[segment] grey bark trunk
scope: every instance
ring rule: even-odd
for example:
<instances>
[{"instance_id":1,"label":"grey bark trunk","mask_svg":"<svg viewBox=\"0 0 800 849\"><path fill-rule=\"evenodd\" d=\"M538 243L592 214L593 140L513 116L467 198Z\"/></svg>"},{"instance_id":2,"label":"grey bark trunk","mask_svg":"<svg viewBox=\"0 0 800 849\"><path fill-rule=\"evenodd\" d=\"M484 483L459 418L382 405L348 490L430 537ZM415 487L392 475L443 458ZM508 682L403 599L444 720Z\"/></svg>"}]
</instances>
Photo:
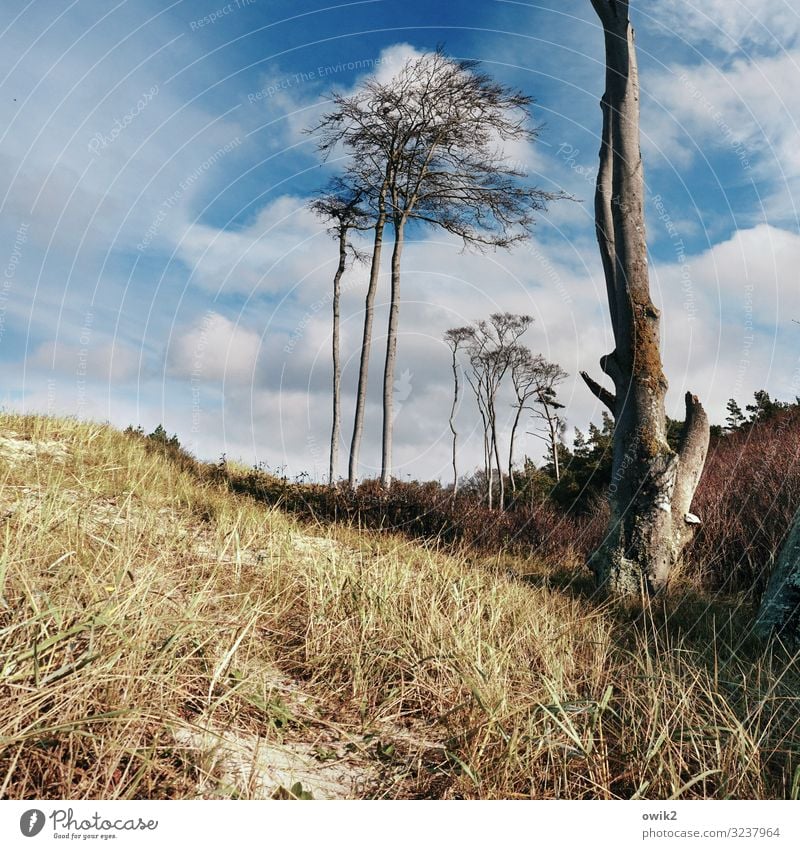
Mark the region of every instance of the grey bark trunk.
<instances>
[{"instance_id":1,"label":"grey bark trunk","mask_svg":"<svg viewBox=\"0 0 800 849\"><path fill-rule=\"evenodd\" d=\"M762 599L755 626L756 632L764 638L777 637L792 651L800 649L800 509L796 514L786 542L781 552Z\"/></svg>"},{"instance_id":2,"label":"grey bark trunk","mask_svg":"<svg viewBox=\"0 0 800 849\"><path fill-rule=\"evenodd\" d=\"M490 511L493 507L493 492L494 488L493 473L493 467L491 455L491 447L489 425L487 420L484 420L484 449L485 469L487 485L487 506Z\"/></svg>"},{"instance_id":3,"label":"grey bark trunk","mask_svg":"<svg viewBox=\"0 0 800 849\"><path fill-rule=\"evenodd\" d=\"M353 433L350 451L348 481L351 488L355 488L358 472L358 458L363 431L366 400L369 360L371 345L375 298L380 270L380 264L384 231L386 219L385 204L386 187L384 183L379 196L369 283L366 297L364 325L360 359L359 375Z\"/></svg>"},{"instance_id":4,"label":"grey bark trunk","mask_svg":"<svg viewBox=\"0 0 800 849\"><path fill-rule=\"evenodd\" d=\"M389 488L391 484L392 466L393 408L394 380L397 345L397 335L400 301L400 268L404 239L405 218L400 217L395 219L395 240L391 262L391 289L386 358L385 363L383 389L383 421L381 483L384 488Z\"/></svg>"},{"instance_id":5,"label":"grey bark trunk","mask_svg":"<svg viewBox=\"0 0 800 849\"><path fill-rule=\"evenodd\" d=\"M330 451L329 486L335 486L338 470L339 443L341 428L341 403L340 399L341 377L340 350L340 312L341 280L346 268L347 252L347 227L341 226L339 236L339 261L333 283L333 302L332 306L333 316L332 342L333 378L333 411Z\"/></svg>"},{"instance_id":6,"label":"grey bark trunk","mask_svg":"<svg viewBox=\"0 0 800 849\"><path fill-rule=\"evenodd\" d=\"M664 399L668 388L660 357L659 313L650 297L645 228L643 170L639 142L639 90L633 29L628 16L629 3L622 0L590 0L604 27L606 62L606 91L602 100L603 128L595 203L597 236L602 258L616 349L601 360L601 368L615 382L615 396L586 377L589 388L610 407L615 417L612 476L609 494L611 517L605 540L589 560L599 586L613 593L628 595L661 590L694 529L686 519L704 463L709 439L709 422L698 399L686 394L686 421L678 453L667 444Z\"/></svg>"},{"instance_id":7,"label":"grey bark trunk","mask_svg":"<svg viewBox=\"0 0 800 849\"><path fill-rule=\"evenodd\" d=\"M503 472L501 464L497 433L496 412L494 406L494 401L491 402L490 409L491 439L492 451L498 475L498 509L503 512L505 505L505 490Z\"/></svg>"},{"instance_id":8,"label":"grey bark trunk","mask_svg":"<svg viewBox=\"0 0 800 849\"><path fill-rule=\"evenodd\" d=\"M455 416L457 408L459 395L458 363L457 358L457 347L454 346L452 356L452 365L454 381L454 395L449 420L449 426L453 436L452 448L453 488L453 498L455 499L458 487L457 458L457 432L455 426Z\"/></svg>"},{"instance_id":9,"label":"grey bark trunk","mask_svg":"<svg viewBox=\"0 0 800 849\"><path fill-rule=\"evenodd\" d=\"M515 436L520 420L523 407L520 401L512 426L510 435L508 469L509 481L512 493L516 493L516 485L513 470L513 457L515 441Z\"/></svg>"},{"instance_id":10,"label":"grey bark trunk","mask_svg":"<svg viewBox=\"0 0 800 849\"><path fill-rule=\"evenodd\" d=\"M555 477L557 483L560 482L560 466L558 452L558 426L557 421L548 415L548 423L550 434L551 451L553 460Z\"/></svg>"}]
</instances>

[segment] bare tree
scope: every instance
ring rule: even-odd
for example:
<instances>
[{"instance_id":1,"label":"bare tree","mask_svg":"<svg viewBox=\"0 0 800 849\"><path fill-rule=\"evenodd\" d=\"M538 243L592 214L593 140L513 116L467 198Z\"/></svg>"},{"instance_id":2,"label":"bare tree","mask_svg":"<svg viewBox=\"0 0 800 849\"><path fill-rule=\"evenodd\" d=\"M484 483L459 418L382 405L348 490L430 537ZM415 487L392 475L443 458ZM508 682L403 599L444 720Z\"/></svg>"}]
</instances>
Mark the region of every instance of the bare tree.
<instances>
[{"instance_id":1,"label":"bare tree","mask_svg":"<svg viewBox=\"0 0 800 849\"><path fill-rule=\"evenodd\" d=\"M663 588L686 543L691 537L696 519L689 510L703 468L709 440L709 423L703 407L695 396L686 393L686 420L677 454L667 444L664 400L667 388L659 351L659 314L650 297L645 229L643 173L639 139L639 86L633 28L629 19L629 0L590 0L604 30L606 62L606 90L602 100L603 130L595 199L596 228L605 277L616 350L601 359L601 367L616 385L614 394L581 373L590 389L615 415L612 481L609 492L611 516L606 538L590 560L599 585L614 593L631 594Z\"/></svg>"},{"instance_id":2,"label":"bare tree","mask_svg":"<svg viewBox=\"0 0 800 849\"><path fill-rule=\"evenodd\" d=\"M501 465L498 434L497 397L501 384L518 354L518 341L533 321L532 316L507 313L496 313L491 315L488 321L482 320L475 323L467 347L471 370L466 377L475 394L484 427L484 448L487 479L487 499L490 510L493 505L494 469L498 475L498 505L502 511L505 504L505 488L503 470Z\"/></svg>"},{"instance_id":3,"label":"bare tree","mask_svg":"<svg viewBox=\"0 0 800 849\"><path fill-rule=\"evenodd\" d=\"M515 410L515 414L511 429L509 443L508 474L512 492L516 492L516 483L513 468L513 462L516 433L523 413L531 396L535 393L536 385L537 366L536 359L527 347L519 345L513 353L511 367L511 378L515 396L515 402L511 405Z\"/></svg>"},{"instance_id":4,"label":"bare tree","mask_svg":"<svg viewBox=\"0 0 800 849\"><path fill-rule=\"evenodd\" d=\"M360 205L363 198L363 192L335 179L327 193L311 202L310 207L321 219L331 222L329 233L337 240L339 256L337 268L333 280L332 314L333 407L329 470L329 485L334 486L337 478L338 458L341 424L341 416L340 311L341 281L347 266L348 253L352 253L358 259L362 258L348 240L351 229L363 229L366 225L366 216Z\"/></svg>"},{"instance_id":5,"label":"bare tree","mask_svg":"<svg viewBox=\"0 0 800 849\"><path fill-rule=\"evenodd\" d=\"M482 424L484 463L484 477L487 489L487 506L492 510L493 502L493 479L494 467L492 461L492 452L490 432L490 422L487 398L491 383L489 371L490 361L488 355L481 350L473 328L473 335L470 339L469 356L470 370L465 373L466 379L475 397Z\"/></svg>"},{"instance_id":6,"label":"bare tree","mask_svg":"<svg viewBox=\"0 0 800 849\"><path fill-rule=\"evenodd\" d=\"M519 184L525 174L507 162L502 150L503 142L534 139L537 131L527 125L531 97L493 82L488 75L476 71L476 62L451 60L441 50L408 60L388 84L371 78L352 97L334 95L335 110L324 117L315 130L321 136L320 149L327 154L339 144L352 155L351 175L370 188L376 200L376 245L388 218L395 234L391 265L391 292L383 386L382 485L390 486L393 425L393 397L400 301L401 261L408 222L414 220L439 227L460 237L466 245L506 248L527 237L536 212L545 208L546 201L561 196ZM356 462L364 409L359 391L360 416L357 411L351 465ZM367 356L371 337L372 303L368 297L364 338Z\"/></svg>"},{"instance_id":7,"label":"bare tree","mask_svg":"<svg viewBox=\"0 0 800 849\"><path fill-rule=\"evenodd\" d=\"M528 432L546 442L553 464L556 481L560 481L559 445L566 425L559 412L565 407L557 400L557 388L569 375L556 363L549 362L539 356L535 364L532 396L534 402L531 409L535 419L539 421L541 427Z\"/></svg>"},{"instance_id":8,"label":"bare tree","mask_svg":"<svg viewBox=\"0 0 800 849\"><path fill-rule=\"evenodd\" d=\"M371 215L373 239L369 279L365 300L364 318L354 421L348 464L348 483L351 489L356 485L358 473L358 460L363 432L366 404L368 376L374 318L374 306L379 278L385 227L387 222L387 196L390 180L390 162L375 157L371 142L374 113L382 108L380 101L367 98L365 104L354 98L337 97L335 101L338 109L324 117L321 123L308 132L319 134L318 149L327 158L341 143L346 146L351 155L351 165L340 179L340 186L349 185L351 193L360 195L366 208L364 213Z\"/></svg>"},{"instance_id":9,"label":"bare tree","mask_svg":"<svg viewBox=\"0 0 800 849\"><path fill-rule=\"evenodd\" d=\"M455 426L455 416L458 404L459 394L458 353L461 346L472 338L472 329L468 327L460 327L446 331L444 339L451 351L452 357L452 367L454 386L453 400L449 420L449 426L453 436L452 449L453 483L453 498L455 499L458 487L457 454L457 432Z\"/></svg>"}]
</instances>

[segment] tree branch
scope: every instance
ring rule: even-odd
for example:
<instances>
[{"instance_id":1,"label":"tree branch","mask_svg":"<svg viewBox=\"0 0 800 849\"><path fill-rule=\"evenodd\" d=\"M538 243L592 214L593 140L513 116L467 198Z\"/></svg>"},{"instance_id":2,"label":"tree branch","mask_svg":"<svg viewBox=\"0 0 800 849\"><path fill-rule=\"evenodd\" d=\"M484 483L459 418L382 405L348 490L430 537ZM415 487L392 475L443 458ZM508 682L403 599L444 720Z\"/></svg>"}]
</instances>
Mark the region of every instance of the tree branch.
<instances>
[{"instance_id":1,"label":"tree branch","mask_svg":"<svg viewBox=\"0 0 800 849\"><path fill-rule=\"evenodd\" d=\"M611 392L603 387L591 378L584 370L579 373L592 393L603 403L609 408L612 414L616 415L616 396Z\"/></svg>"},{"instance_id":2,"label":"tree branch","mask_svg":"<svg viewBox=\"0 0 800 849\"><path fill-rule=\"evenodd\" d=\"M607 290L610 314L615 341L619 344L618 339L620 328L618 323L616 265L616 249L612 207L613 153L612 122L610 111L610 105L604 95L601 105L603 116L603 124L600 157L595 193L595 206L596 236L600 250Z\"/></svg>"}]
</instances>

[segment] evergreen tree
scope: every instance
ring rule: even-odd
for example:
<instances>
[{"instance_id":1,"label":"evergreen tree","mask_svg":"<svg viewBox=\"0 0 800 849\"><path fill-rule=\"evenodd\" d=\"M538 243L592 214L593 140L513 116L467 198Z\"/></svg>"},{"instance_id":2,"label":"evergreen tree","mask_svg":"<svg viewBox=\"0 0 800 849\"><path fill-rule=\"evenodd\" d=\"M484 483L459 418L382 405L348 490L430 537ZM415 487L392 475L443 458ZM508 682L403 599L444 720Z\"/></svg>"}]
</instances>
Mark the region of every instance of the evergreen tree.
<instances>
[{"instance_id":1,"label":"evergreen tree","mask_svg":"<svg viewBox=\"0 0 800 849\"><path fill-rule=\"evenodd\" d=\"M735 431L745 423L746 419L740 407L734 398L730 398L726 406L728 414L725 421L725 427L728 432Z\"/></svg>"},{"instance_id":2,"label":"evergreen tree","mask_svg":"<svg viewBox=\"0 0 800 849\"><path fill-rule=\"evenodd\" d=\"M787 407L785 403L772 399L766 390L757 390L754 394L754 404L746 405L746 409L750 414L750 418L750 423L766 421L776 416L779 412Z\"/></svg>"}]
</instances>

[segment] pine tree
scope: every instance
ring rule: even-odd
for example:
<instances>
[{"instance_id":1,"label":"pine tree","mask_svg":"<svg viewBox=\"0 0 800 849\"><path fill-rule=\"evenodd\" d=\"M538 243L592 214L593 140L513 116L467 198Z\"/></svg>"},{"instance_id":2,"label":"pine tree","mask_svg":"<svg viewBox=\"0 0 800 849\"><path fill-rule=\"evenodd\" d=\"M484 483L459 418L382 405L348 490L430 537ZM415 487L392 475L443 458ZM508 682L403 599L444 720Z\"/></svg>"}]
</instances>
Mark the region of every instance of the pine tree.
<instances>
[{"instance_id":1,"label":"pine tree","mask_svg":"<svg viewBox=\"0 0 800 849\"><path fill-rule=\"evenodd\" d=\"M735 399L731 398L727 403L726 408L728 415L725 420L726 430L729 432L733 432L743 425L746 421L744 414Z\"/></svg>"}]
</instances>

